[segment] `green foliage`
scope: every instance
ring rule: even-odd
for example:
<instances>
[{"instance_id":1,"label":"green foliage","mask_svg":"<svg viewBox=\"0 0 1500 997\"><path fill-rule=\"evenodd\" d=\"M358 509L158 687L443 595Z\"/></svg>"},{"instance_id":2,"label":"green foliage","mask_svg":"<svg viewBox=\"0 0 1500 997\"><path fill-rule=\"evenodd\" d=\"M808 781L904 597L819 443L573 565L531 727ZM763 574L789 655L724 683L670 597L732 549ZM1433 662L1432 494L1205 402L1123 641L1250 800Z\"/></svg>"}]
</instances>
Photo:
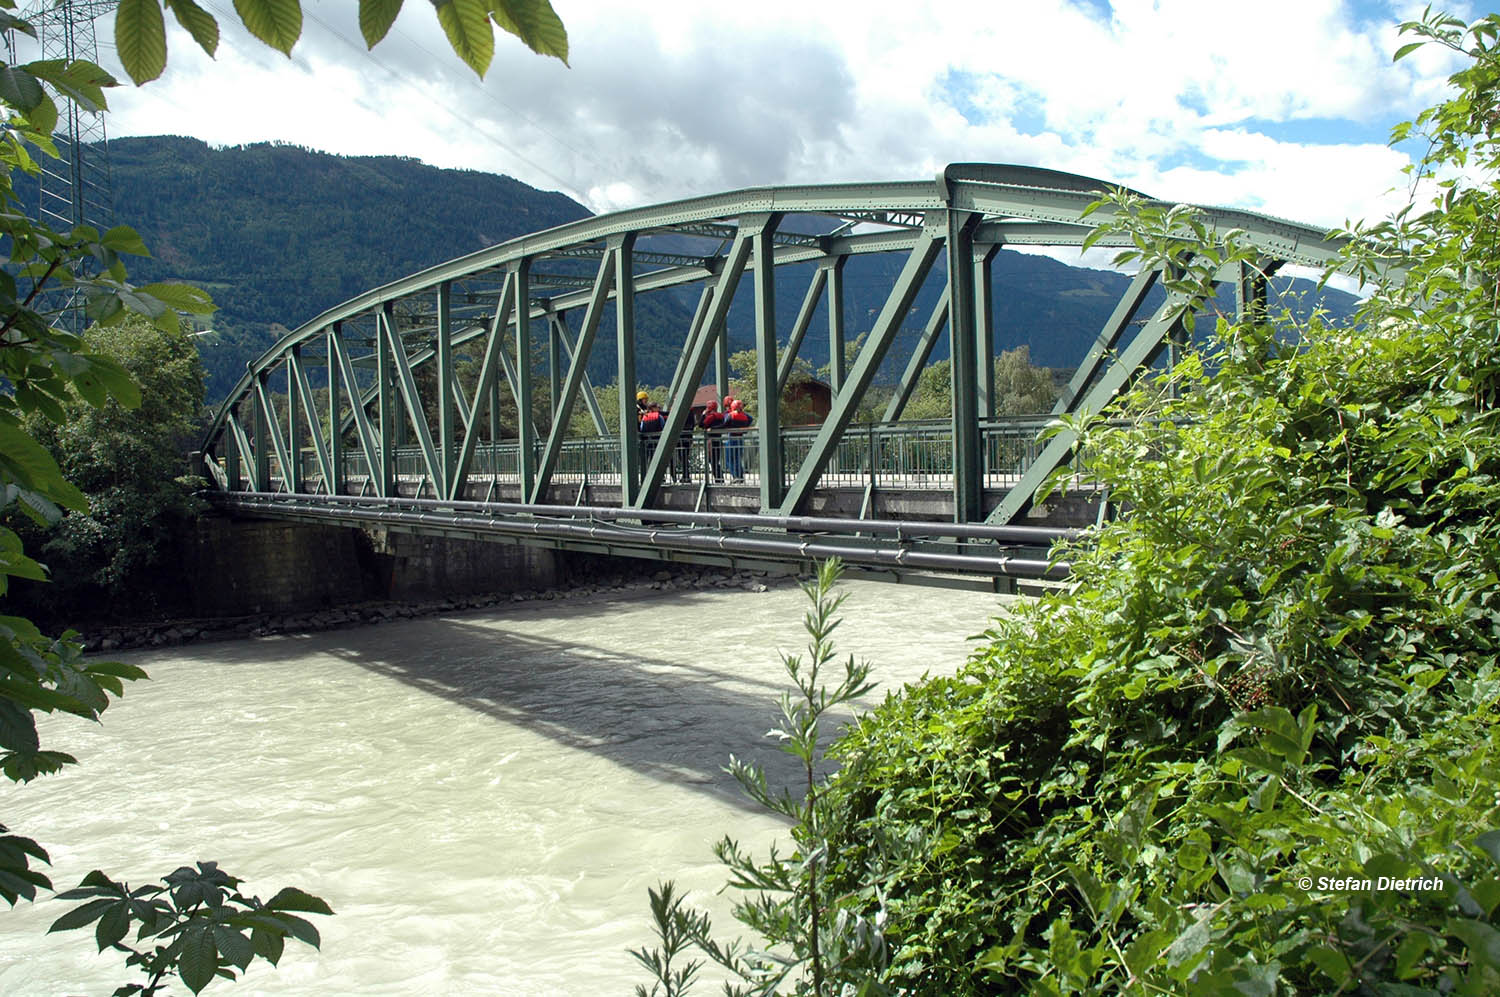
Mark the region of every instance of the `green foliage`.
<instances>
[{"instance_id":1,"label":"green foliage","mask_svg":"<svg viewBox=\"0 0 1500 997\"><path fill-rule=\"evenodd\" d=\"M829 916L830 892L824 882L834 858L829 839L828 776L819 774L824 765L827 715L870 691L869 664L848 656L840 666L833 636L841 622L837 614L846 596L833 594L843 566L833 559L821 565L815 579L803 587L811 606L803 620L809 639L806 655L782 655L782 663L794 687L780 697L781 723L768 733L798 762L803 782L796 790L771 787L761 767L732 757L728 768L747 795L761 807L790 821L794 850L785 856L773 848L765 860L754 857L728 836L715 845L715 854L731 873L728 886L746 895L733 906L736 919L756 933L757 944L716 942L708 915L683 907L670 881L649 896L661 949L632 953L656 978L650 991L638 986L636 992L643 997L685 994L702 963L697 960L673 971L671 961L692 947L743 981L744 985L725 984L726 994L773 995L789 984L795 994L829 995L831 982L881 964L884 953L877 922ZM828 685L828 673L836 668L833 685Z\"/></svg>"},{"instance_id":2,"label":"green foliage","mask_svg":"<svg viewBox=\"0 0 1500 997\"><path fill-rule=\"evenodd\" d=\"M1452 98L1396 134L1425 133L1434 152L1418 166L1413 187L1437 192L1432 207L1354 230L1344 265L1369 280L1371 293L1352 324L1282 311L1217 326L1173 371L1137 383L1103 418L1078 425L1088 476L1128 513L1065 552L1074 572L1068 589L997 619L961 672L892 695L830 750L843 766L818 793L819 849L776 863L762 878L784 896L822 890L821 920L878 929L883 958L830 964L827 992L930 994L1491 994L1500 991L1500 345L1500 149L1494 128L1500 99L1500 14L1469 25L1430 13L1404 30L1467 55ZM1235 232L1213 232L1195 209L1148 204L1121 193L1102 202L1134 244L1124 257L1166 271L1184 326L1214 311L1215 277L1259 259ZM739 916L809 958L806 908L796 929L751 910Z\"/></svg>"},{"instance_id":3,"label":"green foliage","mask_svg":"<svg viewBox=\"0 0 1500 997\"><path fill-rule=\"evenodd\" d=\"M827 886L850 899L880 883L892 961L879 982L912 993L1493 993L1499 986L1500 734L1497 730L1500 547L1495 258L1500 185L1443 178L1434 211L1358 231L1349 259L1376 283L1355 325L1281 314L1238 326L1221 320L1205 351L1128 393L1110 414L1125 426L1081 425L1089 475L1130 513L1067 554L1075 572L1069 591L998 620L962 673L893 697L836 747L844 767L832 788L840 861ZM1110 201L1136 261L1166 266L1186 323L1212 298L1214 275L1256 257L1231 233L1209 232L1193 209L1154 207L1120 195ZM1487 117L1499 80L1493 15L1466 33L1448 21L1406 26L1470 54L1455 100L1418 120L1441 131L1428 171L1482 154L1485 178L1500 164ZM1380 889L1381 877L1427 885ZM854 899L851 913L872 912L871 901ZM1328 886L1341 876L1371 884Z\"/></svg>"},{"instance_id":4,"label":"green foliage","mask_svg":"<svg viewBox=\"0 0 1500 997\"><path fill-rule=\"evenodd\" d=\"M35 412L22 421L26 430L52 454L64 474L84 495L87 505L46 530L34 527L22 531L28 546L39 551L53 578L50 584L22 590L33 615L102 617L117 608L146 611L140 594L156 590L151 578L176 557L176 541L200 508L192 493L203 484L201 478L186 475L189 451L203 425L203 370L193 338L183 330L162 331L137 318L116 326L90 329L83 339L89 350L118 364L141 389L141 404L128 408L112 401L95 408L76 396L63 405L64 419L58 423Z\"/></svg>"},{"instance_id":5,"label":"green foliage","mask_svg":"<svg viewBox=\"0 0 1500 997\"><path fill-rule=\"evenodd\" d=\"M59 894L58 899L87 901L55 920L49 931L76 930L93 924L99 951L109 948L127 953L126 965L138 968L147 982L127 984L114 990L115 997L153 997L164 990L166 980L175 974L196 995L217 977L232 980L257 957L277 965L288 937L317 948L321 944L317 928L297 913L333 914L324 900L292 888L281 889L268 903L238 891L242 881L219 870L214 862L203 862L195 868L180 867L157 884L132 889L95 869L77 887ZM154 941L152 949L138 948L124 941L134 928L136 945Z\"/></svg>"},{"instance_id":6,"label":"green foliage","mask_svg":"<svg viewBox=\"0 0 1500 997\"><path fill-rule=\"evenodd\" d=\"M94 350L83 338L55 325L56 315L43 309L52 289L84 297L87 314L103 329L119 325L130 311L145 314L158 329L176 330L179 319L166 297L202 310L191 297L166 288L137 288L127 283L122 254L144 255L145 249L135 232L122 226L103 233L84 225L62 233L31 219L17 200L13 178L18 171L34 174L40 169L29 149L56 155L50 134L58 119L57 100L70 101L89 112L105 108L103 89L115 83L102 69L87 63L47 61L0 67L0 159L6 167L0 183L0 233L9 249L9 263L0 274L0 378L9 388L0 395L0 597L9 593L12 578L36 581L47 577L42 565L28 555L18 531L56 524L66 510L78 513L88 509L84 493L66 479L55 458L28 431L40 422L63 422L70 406L140 405L140 390L117 360ZM13 782L26 782L72 762L70 755L41 748L34 714L59 711L95 720L126 681L145 676L134 666L84 660L75 633L50 638L28 619L11 615L0 617L0 771ZM47 863L47 852L31 839L11 834L0 840L0 895L11 905L51 885L34 863ZM30 34L31 26L7 13L9 28ZM0 12L15 10L10 0L0 0Z\"/></svg>"},{"instance_id":7,"label":"green foliage","mask_svg":"<svg viewBox=\"0 0 1500 997\"><path fill-rule=\"evenodd\" d=\"M201 370L191 341L180 329L179 311L208 314L213 304L200 289L167 283L129 284L122 255L147 256L142 238L124 225L103 233L84 225L59 233L29 215L18 196L15 176L40 172L31 150L54 157L59 99L86 113L102 113L111 76L88 62L37 61L18 66L0 64L0 158L6 166L0 186L0 239L9 249L8 266L0 271L0 458L0 597L9 593L11 577L40 582L48 573L26 551L19 532L66 522L47 542L49 552L104 561L102 576L118 585L159 555L155 543L128 532L131 516L166 528L165 515L185 510L185 493L162 483L170 477L173 446L191 433L201 405ZM264 903L238 892L239 881L205 862L196 869L180 868L157 885L132 889L96 871L61 898L88 901L54 922L53 931L94 925L99 947L121 950L147 981L120 987L115 994L157 994L173 974L196 994L215 978L233 978L257 956L277 963L287 935L317 947L318 931L296 912L331 914L325 902L291 887ZM70 755L41 748L36 713L64 712L96 721L126 681L146 677L137 666L84 659L76 633L50 638L27 618L0 615L0 773L21 784L75 762ZM117 14L117 46L123 62L138 81L158 74L165 61L164 26L156 0L124 1ZM10 906L52 886L40 868L50 857L38 843L0 826L0 894ZM254 34L287 52L301 28L296 0L240 0L235 6ZM218 41L214 19L188 0L169 0L178 18L210 54ZM71 333L46 308L57 292L82 301L93 326L86 337ZM557 47L559 40L509 5L497 6L505 30L533 32L527 44ZM0 0L0 17L9 31L35 35L30 25L13 15L14 0ZM133 925L137 942L155 941L150 951L123 944ZM545 0L528 0L524 8L546 7Z\"/></svg>"},{"instance_id":8,"label":"green foliage","mask_svg":"<svg viewBox=\"0 0 1500 997\"><path fill-rule=\"evenodd\" d=\"M565 28L548 0L433 0L432 6L456 54L482 78L490 65L494 49L493 25L519 39L534 52L568 62L568 43ZM215 17L192 0L121 0L116 12L115 35L117 53L128 75L138 86L161 76L168 58L163 8L171 9L178 22L208 55L215 55L220 33ZM235 0L234 9L248 31L265 44L289 56L301 34L303 17L300 0ZM370 49L383 39L402 8L402 0L359 0L360 29Z\"/></svg>"},{"instance_id":9,"label":"green foliage","mask_svg":"<svg viewBox=\"0 0 1500 997\"><path fill-rule=\"evenodd\" d=\"M1030 415L1050 412L1059 392L1049 369L1034 366L1031 362L1029 346L1024 345L1012 350L1004 351L994 359L996 410L999 415ZM951 360L940 360L924 368L902 413L902 419L919 420L952 418L952 387Z\"/></svg>"}]
</instances>

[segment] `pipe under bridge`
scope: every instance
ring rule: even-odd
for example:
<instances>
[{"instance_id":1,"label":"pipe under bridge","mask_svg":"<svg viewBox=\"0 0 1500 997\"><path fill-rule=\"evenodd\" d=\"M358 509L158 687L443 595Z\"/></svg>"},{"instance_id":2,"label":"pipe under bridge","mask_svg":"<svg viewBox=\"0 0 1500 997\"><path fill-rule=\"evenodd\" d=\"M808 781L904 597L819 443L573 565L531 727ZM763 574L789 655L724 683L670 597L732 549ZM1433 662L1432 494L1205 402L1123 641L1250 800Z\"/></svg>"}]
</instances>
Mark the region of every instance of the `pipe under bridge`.
<instances>
[{"instance_id":1,"label":"pipe under bridge","mask_svg":"<svg viewBox=\"0 0 1500 997\"><path fill-rule=\"evenodd\" d=\"M1024 420L997 415L990 264L1001 247L1075 247L1112 216L1108 209L1085 213L1109 186L1089 178L1029 167L956 163L930 181L753 188L602 215L510 240L368 291L303 323L254 362L218 411L202 446L217 505L240 514L518 541L591 551L720 563L803 562L838 555L855 568L887 577L1011 588L1017 580L1062 578L1067 565L1048 562L1051 542L1076 533L1027 519L1037 488L1074 458L1076 439L1055 417L1098 413L1134 376L1184 340L1176 293L1150 298L1161 272L1135 274L1049 414ZM821 304L828 343L830 411L816 427L782 427L776 405L758 404L755 424L740 436L692 434L688 419L694 395L705 382L729 393L728 326L732 303L745 282L753 300L756 398L780 398ZM1267 278L1286 262L1321 267L1334 262L1341 245L1319 229L1240 210L1203 209L1209 226L1236 230L1263 255L1257 264L1222 273L1242 311L1263 306ZM641 445L634 403L641 338L677 350L660 440ZM936 423L899 420L938 338L946 337L952 369L950 418ZM845 265L866 253L891 259L883 306L855 324L845 308ZM645 323L637 299L677 288L697 297L686 329ZM604 412L587 369L601 335L613 337L615 398ZM943 288L908 357L888 357L920 294L929 285ZM903 370L880 419L860 421L857 415L887 358ZM794 324L778 329L776 297L790 291L802 295ZM1107 233L1098 246L1124 245L1123 237Z\"/></svg>"}]
</instances>

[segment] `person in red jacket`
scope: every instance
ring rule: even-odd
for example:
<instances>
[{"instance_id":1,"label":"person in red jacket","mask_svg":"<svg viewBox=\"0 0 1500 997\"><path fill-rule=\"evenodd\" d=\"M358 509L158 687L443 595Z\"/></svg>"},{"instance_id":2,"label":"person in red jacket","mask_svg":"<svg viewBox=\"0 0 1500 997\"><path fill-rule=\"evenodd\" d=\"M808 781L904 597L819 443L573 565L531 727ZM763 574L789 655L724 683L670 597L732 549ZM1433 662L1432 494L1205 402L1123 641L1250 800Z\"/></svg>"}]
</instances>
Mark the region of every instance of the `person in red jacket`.
<instances>
[{"instance_id":1,"label":"person in red jacket","mask_svg":"<svg viewBox=\"0 0 1500 997\"><path fill-rule=\"evenodd\" d=\"M714 482L722 482L722 449L721 430L724 424L724 418L716 401L710 400L706 404L698 422L705 434L708 465L708 470Z\"/></svg>"},{"instance_id":2,"label":"person in red jacket","mask_svg":"<svg viewBox=\"0 0 1500 997\"><path fill-rule=\"evenodd\" d=\"M725 449L725 461L726 467L732 482L740 482L744 481L742 431L752 425L752 419L739 399L726 399L728 410L724 418L724 424L729 433Z\"/></svg>"},{"instance_id":3,"label":"person in red jacket","mask_svg":"<svg viewBox=\"0 0 1500 997\"><path fill-rule=\"evenodd\" d=\"M643 467L648 461L658 442L665 423L665 414L658 404L651 402L647 392L641 391L636 395L638 421L640 461Z\"/></svg>"}]
</instances>

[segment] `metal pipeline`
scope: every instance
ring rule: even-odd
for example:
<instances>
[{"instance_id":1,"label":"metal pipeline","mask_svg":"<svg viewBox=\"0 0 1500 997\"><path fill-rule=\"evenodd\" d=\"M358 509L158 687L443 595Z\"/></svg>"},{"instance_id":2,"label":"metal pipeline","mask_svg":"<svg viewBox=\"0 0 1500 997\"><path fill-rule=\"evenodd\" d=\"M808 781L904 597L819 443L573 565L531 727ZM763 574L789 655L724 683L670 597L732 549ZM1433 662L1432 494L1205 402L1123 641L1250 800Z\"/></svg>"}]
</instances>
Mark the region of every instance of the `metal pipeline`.
<instances>
[{"instance_id":1,"label":"metal pipeline","mask_svg":"<svg viewBox=\"0 0 1500 997\"><path fill-rule=\"evenodd\" d=\"M349 506L430 509L611 521L649 521L734 529L778 529L786 532L856 534L897 538L938 537L1046 547L1057 541L1078 539L1086 532L1080 529L961 523L915 520L863 519L803 516L782 516L746 513L703 513L678 510L632 509L608 506L537 505L520 503L430 499L407 497L369 497L334 495L315 495L317 502ZM283 492L231 492L227 495L283 501L292 497Z\"/></svg>"},{"instance_id":2,"label":"metal pipeline","mask_svg":"<svg viewBox=\"0 0 1500 997\"><path fill-rule=\"evenodd\" d=\"M376 507L368 502L326 503L327 496L318 496L316 502L281 495L274 498L264 493L221 493L215 497L232 509L266 512L284 518L339 522L354 521L513 536L583 540L618 546L746 555L811 562L836 557L856 565L1056 580L1067 578L1070 565L1041 558L920 551L901 547L858 546L818 540L730 534L689 533L678 530L628 530L617 526L537 519L511 519ZM451 509L455 503L433 501L441 509Z\"/></svg>"}]
</instances>

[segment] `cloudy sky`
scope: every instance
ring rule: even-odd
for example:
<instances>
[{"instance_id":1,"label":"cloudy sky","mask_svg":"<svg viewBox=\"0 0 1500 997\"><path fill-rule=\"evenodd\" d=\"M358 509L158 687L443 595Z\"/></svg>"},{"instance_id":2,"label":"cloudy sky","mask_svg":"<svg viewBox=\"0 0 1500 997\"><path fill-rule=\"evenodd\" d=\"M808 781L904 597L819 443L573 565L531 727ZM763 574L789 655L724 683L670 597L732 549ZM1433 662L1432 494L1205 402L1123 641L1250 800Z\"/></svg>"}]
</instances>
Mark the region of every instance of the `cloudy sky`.
<instances>
[{"instance_id":1,"label":"cloudy sky","mask_svg":"<svg viewBox=\"0 0 1500 997\"><path fill-rule=\"evenodd\" d=\"M1363 0L1268 0L1252 5L1197 0L994 0L990 3L770 0L747 4L668 0L623 5L609 0L553 0L571 36L571 68L534 55L504 35L485 81L478 81L450 52L429 3L410 0L387 40L368 53L358 33L354 2L306 3L304 33L290 60L252 41L239 26L229 0L203 0L226 32L216 60L210 60L174 25L166 75L143 88L123 87L111 96L110 135L187 134L224 146L272 139L344 154L400 154L436 165L509 174L539 188L563 190L597 212L752 185L931 177L947 162L984 161L1036 165L1113 180L1170 200L1245 207L1324 226L1386 213L1411 151L1386 147L1390 127L1437 99L1453 66L1433 50L1393 63L1398 21L1417 16L1422 4ZM101 62L115 66L106 24L101 26Z\"/></svg>"}]
</instances>

